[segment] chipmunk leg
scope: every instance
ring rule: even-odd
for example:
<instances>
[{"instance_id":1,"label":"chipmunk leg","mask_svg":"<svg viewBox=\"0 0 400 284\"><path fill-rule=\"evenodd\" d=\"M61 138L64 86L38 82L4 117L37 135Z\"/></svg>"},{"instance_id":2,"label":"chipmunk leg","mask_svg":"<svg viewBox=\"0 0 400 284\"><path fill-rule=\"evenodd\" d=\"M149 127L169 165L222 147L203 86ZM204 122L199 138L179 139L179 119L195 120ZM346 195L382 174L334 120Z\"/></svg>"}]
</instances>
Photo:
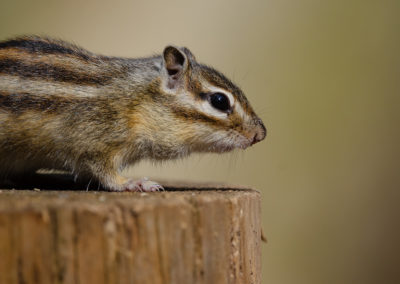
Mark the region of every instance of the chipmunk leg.
<instances>
[{"instance_id":1,"label":"chipmunk leg","mask_svg":"<svg viewBox=\"0 0 400 284\"><path fill-rule=\"evenodd\" d=\"M89 170L93 176L97 178L104 187L111 191L129 191L146 192L150 192L159 191L164 189L161 185L156 182L146 179L148 178L137 179L127 178L120 175L118 170L116 170L120 168L120 159L113 157L112 158L99 161L92 160L87 163Z\"/></svg>"},{"instance_id":2,"label":"chipmunk leg","mask_svg":"<svg viewBox=\"0 0 400 284\"><path fill-rule=\"evenodd\" d=\"M101 184L111 191L129 191L146 192L150 192L159 191L164 189L161 185L156 182L149 180L146 178L138 179L126 178L121 175L116 171L107 171L107 173L103 172L93 174L97 177Z\"/></svg>"}]
</instances>

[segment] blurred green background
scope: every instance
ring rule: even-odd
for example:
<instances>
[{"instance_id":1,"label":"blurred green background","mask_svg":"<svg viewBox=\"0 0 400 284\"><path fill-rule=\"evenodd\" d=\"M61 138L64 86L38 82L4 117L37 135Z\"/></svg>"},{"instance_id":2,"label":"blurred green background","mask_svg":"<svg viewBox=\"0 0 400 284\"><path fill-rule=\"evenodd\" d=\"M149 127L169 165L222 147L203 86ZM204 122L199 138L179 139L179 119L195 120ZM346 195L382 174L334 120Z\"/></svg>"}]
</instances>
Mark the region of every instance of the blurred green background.
<instances>
[{"instance_id":1,"label":"blurred green background","mask_svg":"<svg viewBox=\"0 0 400 284\"><path fill-rule=\"evenodd\" d=\"M109 55L133 57L150 55L161 52L165 45L172 43L189 47L199 60L217 68L240 85L269 130L267 140L243 152L221 155L197 155L185 160L155 165L144 162L126 172L129 175L197 181L216 181L253 186L262 192L263 228L269 242L263 245L263 283L400 283L400 125L400 1L307 1L303 0L239 1L96 1L92 0L34 1L0 0L0 39L26 34L48 35L74 42L92 51Z\"/></svg>"}]
</instances>

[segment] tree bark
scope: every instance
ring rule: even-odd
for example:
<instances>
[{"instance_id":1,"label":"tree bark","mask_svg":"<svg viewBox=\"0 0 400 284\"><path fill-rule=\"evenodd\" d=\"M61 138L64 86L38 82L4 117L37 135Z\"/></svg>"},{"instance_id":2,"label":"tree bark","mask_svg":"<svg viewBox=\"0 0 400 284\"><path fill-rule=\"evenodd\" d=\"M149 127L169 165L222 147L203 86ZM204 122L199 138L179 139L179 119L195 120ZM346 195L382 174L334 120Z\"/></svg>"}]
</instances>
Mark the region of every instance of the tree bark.
<instances>
[{"instance_id":1,"label":"tree bark","mask_svg":"<svg viewBox=\"0 0 400 284\"><path fill-rule=\"evenodd\" d=\"M149 283L154 284L179 283L261 283L261 209L259 192L250 189L226 188L215 186L200 186L187 185L179 187L167 187L167 191L152 193L133 193L127 192L117 193L101 191L1 190L0 195L0 283L96 283Z\"/></svg>"}]
</instances>

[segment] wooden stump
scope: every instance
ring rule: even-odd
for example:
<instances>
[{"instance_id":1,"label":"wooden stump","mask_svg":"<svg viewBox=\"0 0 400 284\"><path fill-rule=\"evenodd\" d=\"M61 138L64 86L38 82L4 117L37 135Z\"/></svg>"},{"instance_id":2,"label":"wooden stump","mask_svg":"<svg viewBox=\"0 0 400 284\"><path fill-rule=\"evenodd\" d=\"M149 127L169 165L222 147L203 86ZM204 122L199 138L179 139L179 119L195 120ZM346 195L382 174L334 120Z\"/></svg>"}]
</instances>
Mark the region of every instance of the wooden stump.
<instances>
[{"instance_id":1,"label":"wooden stump","mask_svg":"<svg viewBox=\"0 0 400 284\"><path fill-rule=\"evenodd\" d=\"M213 186L200 189L187 187L179 189L168 187L169 191L154 193L117 193L97 191L1 190L0 197L0 283L96 283L138 283L142 284L191 283L261 283L261 247L260 194L256 191L247 189L221 188Z\"/></svg>"}]
</instances>

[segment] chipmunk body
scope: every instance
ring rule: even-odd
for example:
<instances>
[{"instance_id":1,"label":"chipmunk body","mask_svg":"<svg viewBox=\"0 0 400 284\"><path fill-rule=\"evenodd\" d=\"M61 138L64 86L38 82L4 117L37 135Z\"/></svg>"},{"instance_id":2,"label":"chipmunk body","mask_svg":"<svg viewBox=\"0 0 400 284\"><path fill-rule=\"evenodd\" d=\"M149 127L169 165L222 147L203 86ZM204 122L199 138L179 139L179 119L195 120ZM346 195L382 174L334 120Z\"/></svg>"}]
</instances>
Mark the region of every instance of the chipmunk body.
<instances>
[{"instance_id":1,"label":"chipmunk body","mask_svg":"<svg viewBox=\"0 0 400 284\"><path fill-rule=\"evenodd\" d=\"M0 42L0 176L4 177L34 172L41 168L66 169L77 176L97 179L102 185L111 190L138 190L153 191L162 188L156 183L145 180L133 181L118 175L121 169L142 159L166 160L184 157L193 152L224 152L239 148L245 148L264 139L266 132L264 125L254 112L242 91L223 75L210 67L198 63L190 51L185 48L167 46L162 55L138 59L128 59L96 55L69 43L40 37L25 37Z\"/></svg>"}]
</instances>

